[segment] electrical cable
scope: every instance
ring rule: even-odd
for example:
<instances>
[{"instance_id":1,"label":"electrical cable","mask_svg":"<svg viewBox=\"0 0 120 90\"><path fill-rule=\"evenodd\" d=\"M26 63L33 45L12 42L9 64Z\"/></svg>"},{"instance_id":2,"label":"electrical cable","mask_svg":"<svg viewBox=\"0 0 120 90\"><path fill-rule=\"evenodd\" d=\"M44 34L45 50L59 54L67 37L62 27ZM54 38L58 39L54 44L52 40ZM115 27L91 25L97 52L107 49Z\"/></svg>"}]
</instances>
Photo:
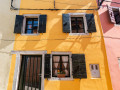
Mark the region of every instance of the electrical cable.
<instances>
[{"instance_id":1,"label":"electrical cable","mask_svg":"<svg viewBox=\"0 0 120 90\"><path fill-rule=\"evenodd\" d=\"M13 6L13 0L11 0L11 8L10 8L11 10L98 10L99 8L92 8L92 9L55 9L54 7L53 9L36 9L34 8L32 9L32 8L17 8ZM61 3L61 2L56 2L56 3L60 3L60 4L68 4L68 3ZM50 2L50 1L45 1L45 2ZM75 5L75 4L71 4L71 5ZM44 0L41 0L41 1L44 1ZM54 2L52 2L53 4ZM69 5L70 5L70 4ZM82 6L83 6L83 5ZM84 5L85 6L85 5Z\"/></svg>"},{"instance_id":2,"label":"electrical cable","mask_svg":"<svg viewBox=\"0 0 120 90\"><path fill-rule=\"evenodd\" d=\"M69 38L61 39L63 38L59 39L61 38L57 39L46 39L34 40L14 40L4 39L0 39L2 41L36 41L49 40L64 40L71 39L69 40L74 39L75 40L85 38L93 38L98 37L105 38L118 39L120 40L120 38L118 37L105 36L94 36L92 37L84 37L76 38L78 37L74 38Z\"/></svg>"}]
</instances>

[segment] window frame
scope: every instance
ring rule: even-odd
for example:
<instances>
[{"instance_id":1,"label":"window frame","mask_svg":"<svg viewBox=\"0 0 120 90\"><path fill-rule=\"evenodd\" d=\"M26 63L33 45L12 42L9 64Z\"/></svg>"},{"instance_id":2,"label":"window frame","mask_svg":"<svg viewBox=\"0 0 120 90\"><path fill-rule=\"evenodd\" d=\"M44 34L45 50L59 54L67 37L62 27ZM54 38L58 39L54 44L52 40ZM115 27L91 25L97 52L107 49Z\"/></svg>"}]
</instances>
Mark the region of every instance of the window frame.
<instances>
[{"instance_id":1,"label":"window frame","mask_svg":"<svg viewBox=\"0 0 120 90\"><path fill-rule=\"evenodd\" d=\"M16 60L17 62L15 64L15 70L14 68L15 72L14 70L13 83L12 90L18 90L18 86L19 82L20 72L22 59L22 55L41 55L42 57L42 70L41 83L41 90L44 90L44 64L45 58L44 58L46 53L48 52L45 51L13 51L10 53L15 54L16 54Z\"/></svg>"},{"instance_id":2,"label":"window frame","mask_svg":"<svg viewBox=\"0 0 120 90\"><path fill-rule=\"evenodd\" d=\"M24 14L23 17L24 15L23 23L23 27L21 31L22 31L21 35L38 35L39 33L38 34L39 26L39 18L40 14ZM26 18L38 18L38 22L37 33L35 34L33 33L29 34L25 33L26 27Z\"/></svg>"},{"instance_id":3,"label":"window frame","mask_svg":"<svg viewBox=\"0 0 120 90\"><path fill-rule=\"evenodd\" d=\"M50 76L49 80L73 80L72 69L72 61L71 54L72 56L71 52L52 52L51 55L50 59L51 69L51 78ZM55 77L53 77L52 72L52 64L53 60L52 62L53 58L51 58L55 55L64 55L62 56L67 55L69 56L69 63L70 67L69 65L70 69L70 77L61 78Z\"/></svg>"},{"instance_id":4,"label":"window frame","mask_svg":"<svg viewBox=\"0 0 120 90\"><path fill-rule=\"evenodd\" d=\"M88 30L87 22L86 18L85 14L86 16L86 13L69 13L70 17L69 18L70 22L69 20L70 24L70 31L69 35L88 35L89 34L87 30ZM72 28L71 21L71 17L83 17L84 29L85 33L72 33Z\"/></svg>"}]
</instances>

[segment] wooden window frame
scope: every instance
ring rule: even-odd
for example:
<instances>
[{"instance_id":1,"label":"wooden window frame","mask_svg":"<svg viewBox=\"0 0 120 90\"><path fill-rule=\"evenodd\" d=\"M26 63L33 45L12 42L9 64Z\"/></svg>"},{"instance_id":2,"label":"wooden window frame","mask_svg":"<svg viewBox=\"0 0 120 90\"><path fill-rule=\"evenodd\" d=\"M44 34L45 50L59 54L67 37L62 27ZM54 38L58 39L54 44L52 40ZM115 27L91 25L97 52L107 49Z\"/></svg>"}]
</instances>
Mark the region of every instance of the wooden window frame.
<instances>
[{"instance_id":1,"label":"wooden window frame","mask_svg":"<svg viewBox=\"0 0 120 90\"><path fill-rule=\"evenodd\" d=\"M39 18L40 14L24 14L23 17L24 15L23 26L21 35L35 35L39 35L38 31L39 27ZM38 18L38 22L37 33L35 34L34 33L30 34L25 33L26 25L26 18Z\"/></svg>"},{"instance_id":2,"label":"wooden window frame","mask_svg":"<svg viewBox=\"0 0 120 90\"><path fill-rule=\"evenodd\" d=\"M69 35L88 35L89 34L87 30L88 29L87 25L87 21L85 15L87 14L83 13L69 13L70 17L69 21L70 19L69 23L70 21L70 31ZM84 22L84 29L85 33L72 33L72 28L71 21L71 17L83 17L83 22L84 20L83 24Z\"/></svg>"},{"instance_id":3,"label":"wooden window frame","mask_svg":"<svg viewBox=\"0 0 120 90\"><path fill-rule=\"evenodd\" d=\"M73 80L72 69L72 61L71 54L72 56L71 52L53 52L52 51L50 60L51 68L51 78L48 79L50 80ZM53 61L52 56L54 56L55 55L64 55L62 56L67 55L69 56L69 61L70 73L70 77L61 78L55 77L53 77L52 72L52 59Z\"/></svg>"}]
</instances>

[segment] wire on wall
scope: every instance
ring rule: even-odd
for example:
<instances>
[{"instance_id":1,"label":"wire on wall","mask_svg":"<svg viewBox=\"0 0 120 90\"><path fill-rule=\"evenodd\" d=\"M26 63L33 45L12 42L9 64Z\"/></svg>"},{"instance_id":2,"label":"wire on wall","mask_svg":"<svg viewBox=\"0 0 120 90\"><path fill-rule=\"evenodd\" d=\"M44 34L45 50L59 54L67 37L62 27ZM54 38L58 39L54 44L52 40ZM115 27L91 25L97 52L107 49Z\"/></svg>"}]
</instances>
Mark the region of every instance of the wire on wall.
<instances>
[{"instance_id":1,"label":"wire on wall","mask_svg":"<svg viewBox=\"0 0 120 90\"><path fill-rule=\"evenodd\" d=\"M11 8L9 9L14 10L98 10L98 8L86 9L88 8L84 9L56 9L55 7L55 3L64 4L72 5L76 5L78 4L71 4L58 2L55 2L55 0L54 1L54 8L52 9L40 9L32 8L34 9L30 8L17 8L13 6L13 0L11 0ZM80 6L86 6L84 5L78 5ZM51 2L49 1L44 1L47 2ZM45 0L41 0L39 1L43 1ZM94 7L96 7L95 5ZM92 5L92 7L93 7L93 6Z\"/></svg>"}]
</instances>

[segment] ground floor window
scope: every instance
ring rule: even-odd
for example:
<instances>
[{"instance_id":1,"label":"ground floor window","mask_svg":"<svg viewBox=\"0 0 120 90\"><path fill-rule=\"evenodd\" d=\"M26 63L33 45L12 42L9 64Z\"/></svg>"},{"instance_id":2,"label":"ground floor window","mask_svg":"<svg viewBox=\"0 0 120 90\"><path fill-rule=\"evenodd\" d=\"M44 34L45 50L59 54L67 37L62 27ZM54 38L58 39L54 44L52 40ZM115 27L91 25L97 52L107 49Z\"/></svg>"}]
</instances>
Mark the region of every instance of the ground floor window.
<instances>
[{"instance_id":1,"label":"ground floor window","mask_svg":"<svg viewBox=\"0 0 120 90\"><path fill-rule=\"evenodd\" d=\"M52 58L52 77L60 77L58 78L70 77L70 66L69 55L53 55Z\"/></svg>"},{"instance_id":2,"label":"ground floor window","mask_svg":"<svg viewBox=\"0 0 120 90\"><path fill-rule=\"evenodd\" d=\"M22 57L21 66L19 79L18 90L41 90L41 80L42 66L42 56L40 55L23 55Z\"/></svg>"}]
</instances>

